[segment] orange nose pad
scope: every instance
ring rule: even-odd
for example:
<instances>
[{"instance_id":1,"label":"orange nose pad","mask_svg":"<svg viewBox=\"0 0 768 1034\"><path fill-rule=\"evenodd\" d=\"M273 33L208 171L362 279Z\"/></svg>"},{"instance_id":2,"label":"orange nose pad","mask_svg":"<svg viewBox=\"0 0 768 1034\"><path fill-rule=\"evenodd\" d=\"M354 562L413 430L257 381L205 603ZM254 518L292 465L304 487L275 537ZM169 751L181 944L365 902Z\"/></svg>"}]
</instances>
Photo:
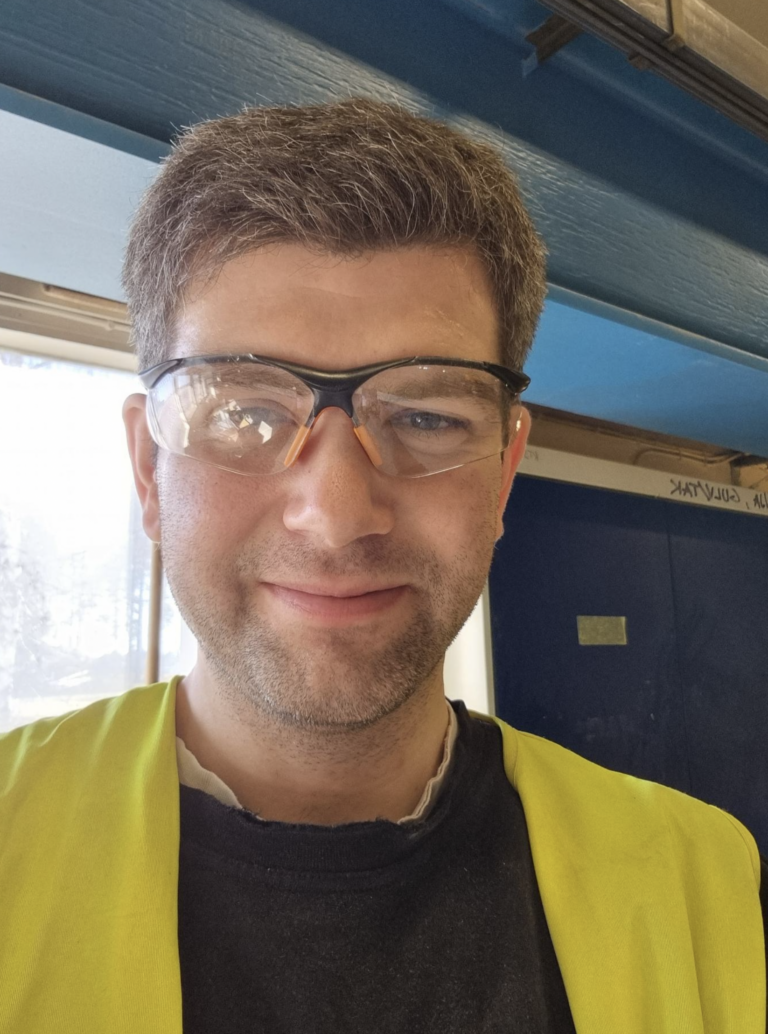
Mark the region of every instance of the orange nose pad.
<instances>
[{"instance_id":1,"label":"orange nose pad","mask_svg":"<svg viewBox=\"0 0 768 1034\"><path fill-rule=\"evenodd\" d=\"M367 429L362 426L354 426L354 432L372 463L377 467L381 466L383 461L377 446ZM291 466L298 458L302 451L311 430L311 426L302 426L298 431L283 462L285 467Z\"/></svg>"},{"instance_id":2,"label":"orange nose pad","mask_svg":"<svg viewBox=\"0 0 768 1034\"><path fill-rule=\"evenodd\" d=\"M299 429L289 450L283 462L285 467L289 467L298 458L309 435L311 427L304 426Z\"/></svg>"},{"instance_id":3,"label":"orange nose pad","mask_svg":"<svg viewBox=\"0 0 768 1034\"><path fill-rule=\"evenodd\" d=\"M374 466L378 467L382 465L383 461L377 446L367 429L363 425L354 426L354 432L358 439L362 445Z\"/></svg>"}]
</instances>

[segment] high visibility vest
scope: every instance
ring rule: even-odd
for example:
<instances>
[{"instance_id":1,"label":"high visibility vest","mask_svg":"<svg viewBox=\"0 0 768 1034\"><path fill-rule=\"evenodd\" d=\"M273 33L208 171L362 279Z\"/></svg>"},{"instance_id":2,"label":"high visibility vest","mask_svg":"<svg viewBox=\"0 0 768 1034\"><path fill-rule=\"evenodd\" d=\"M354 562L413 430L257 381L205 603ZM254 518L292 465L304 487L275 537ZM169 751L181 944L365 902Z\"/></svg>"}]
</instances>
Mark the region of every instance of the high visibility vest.
<instances>
[{"instance_id":1,"label":"high visibility vest","mask_svg":"<svg viewBox=\"0 0 768 1034\"><path fill-rule=\"evenodd\" d=\"M182 1034L182 1004L177 929L179 793L175 737L176 678L136 689L64 716L42 720L0 736L0 1034ZM751 834L729 814L669 788L606 770L546 740L519 732L499 720L477 715L501 727L505 772L522 799L541 898L578 1034L765 1034L765 955L759 896L759 855Z\"/></svg>"}]
</instances>

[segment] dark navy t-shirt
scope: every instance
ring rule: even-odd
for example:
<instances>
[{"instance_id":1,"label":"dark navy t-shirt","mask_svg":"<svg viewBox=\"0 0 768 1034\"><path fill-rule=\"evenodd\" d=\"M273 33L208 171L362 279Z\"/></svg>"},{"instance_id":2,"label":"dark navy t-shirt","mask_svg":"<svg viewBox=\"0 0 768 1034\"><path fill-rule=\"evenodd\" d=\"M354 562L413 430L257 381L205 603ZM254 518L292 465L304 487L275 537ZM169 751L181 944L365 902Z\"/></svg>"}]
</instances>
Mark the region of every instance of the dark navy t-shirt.
<instances>
[{"instance_id":1,"label":"dark navy t-shirt","mask_svg":"<svg viewBox=\"0 0 768 1034\"><path fill-rule=\"evenodd\" d=\"M504 772L500 729L470 716L462 702L452 702L460 727L439 799L425 818L401 825L382 820L333 827L264 821L196 789L182 786L179 892L179 942L185 1034L537 1034L576 1034L567 997L542 908L521 801Z\"/></svg>"}]
</instances>

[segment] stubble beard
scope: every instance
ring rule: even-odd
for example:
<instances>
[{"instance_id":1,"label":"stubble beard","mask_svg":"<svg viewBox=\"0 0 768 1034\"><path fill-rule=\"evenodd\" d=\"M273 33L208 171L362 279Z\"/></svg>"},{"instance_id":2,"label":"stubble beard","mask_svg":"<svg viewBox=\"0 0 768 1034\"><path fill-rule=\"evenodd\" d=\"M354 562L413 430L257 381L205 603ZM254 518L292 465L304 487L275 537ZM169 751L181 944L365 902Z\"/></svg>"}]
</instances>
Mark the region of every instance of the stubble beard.
<instances>
[{"instance_id":1,"label":"stubble beard","mask_svg":"<svg viewBox=\"0 0 768 1034\"><path fill-rule=\"evenodd\" d=\"M495 540L493 523L480 519L471 548L453 556L448 563L424 547L396 546L387 539L371 536L354 541L342 554L321 555L305 545L266 540L233 559L215 555L202 561L210 551L188 536L189 525L164 505L161 491L160 500L163 563L168 582L180 612L197 641L226 706L245 724L269 722L278 726L341 732L369 726L399 709L424 687L471 613L487 578ZM350 628L302 629L300 620L279 629L258 609L256 595L264 609L266 592L258 581L290 582L340 578L370 578L373 572L378 584L408 583L408 599L394 603L408 614L403 629L387 636L375 618Z\"/></svg>"},{"instance_id":2,"label":"stubble beard","mask_svg":"<svg viewBox=\"0 0 768 1034\"><path fill-rule=\"evenodd\" d=\"M327 629L303 638L299 629L290 635L279 632L265 622L255 619L246 627L241 626L238 639L222 634L222 628L205 628L199 642L221 685L237 689L228 699L241 715L258 713L268 717L273 723L300 728L348 730L367 727L401 707L426 683L463 622L457 619L455 628L433 620L430 614L418 610L406 630L373 647L370 634L352 629Z\"/></svg>"},{"instance_id":3,"label":"stubble beard","mask_svg":"<svg viewBox=\"0 0 768 1034\"><path fill-rule=\"evenodd\" d=\"M302 638L300 624L284 632L277 630L254 610L251 589L236 581L238 591L223 591L221 569L210 589L202 589L199 569L194 583L189 581L190 566L165 546L164 561L168 580L180 611L196 639L226 703L243 722L265 720L283 726L348 730L369 726L400 708L424 686L469 616L481 592L487 570L458 563L436 578L435 563L429 565L431 581L419 581L430 586L428 597L422 589L409 589L415 598L394 605L408 607L410 620L402 631L383 639L373 627L314 630ZM424 558L419 566L411 553L409 572L425 571ZM222 607L222 599L237 601L233 607ZM356 571L376 569L357 565Z\"/></svg>"},{"instance_id":4,"label":"stubble beard","mask_svg":"<svg viewBox=\"0 0 768 1034\"><path fill-rule=\"evenodd\" d=\"M169 584L182 616L193 633L228 705L244 722L266 719L283 726L348 730L369 726L400 708L423 687L468 618L482 590L488 568L456 561L448 571L440 569L435 561L409 551L408 565L388 563L389 570L409 571L413 600L394 604L409 609L409 621L402 631L383 639L374 627L310 630L302 637L300 622L283 633L257 613L253 600L253 581L246 585L232 574L235 591L225 589L221 568L206 574L198 569L190 582L191 566L164 544L163 557ZM385 580L381 565L356 563L334 572L339 575L374 570ZM326 567L321 573L315 557L313 566L288 565L288 570L330 574ZM412 586L417 571L419 589ZM429 585L428 596L422 587Z\"/></svg>"}]
</instances>

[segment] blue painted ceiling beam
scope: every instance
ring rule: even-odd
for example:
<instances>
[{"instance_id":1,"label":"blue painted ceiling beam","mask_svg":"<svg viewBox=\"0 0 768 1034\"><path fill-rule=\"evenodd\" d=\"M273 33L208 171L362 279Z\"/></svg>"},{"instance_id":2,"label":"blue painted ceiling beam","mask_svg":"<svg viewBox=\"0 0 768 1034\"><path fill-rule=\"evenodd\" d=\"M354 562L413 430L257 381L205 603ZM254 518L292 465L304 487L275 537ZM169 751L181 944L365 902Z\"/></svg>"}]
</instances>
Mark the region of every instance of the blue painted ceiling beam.
<instances>
[{"instance_id":1,"label":"blue painted ceiling beam","mask_svg":"<svg viewBox=\"0 0 768 1034\"><path fill-rule=\"evenodd\" d=\"M166 143L179 126L232 111L245 102L275 99L269 55L259 54L260 31L250 12L265 14L398 79L433 98L437 103L472 115L618 188L752 249L768 254L768 145L651 73L640 73L606 44L584 35L526 78L520 64L532 49L523 37L550 15L546 8L532 0L449 0L253 0L236 5L220 0L134 0L129 4L106 0L86 4L57 0L7 0L0 8L0 82ZM291 99L300 99L303 84L296 82ZM355 83L329 85L348 93Z\"/></svg>"},{"instance_id":2,"label":"blue painted ceiling beam","mask_svg":"<svg viewBox=\"0 0 768 1034\"><path fill-rule=\"evenodd\" d=\"M615 187L768 255L768 144L660 78L637 70L607 44L587 36L577 39L530 76L522 76L522 62L533 50L524 37L552 14L533 0L452 0L450 5L443 0L324 0L249 0L250 5L404 81L458 111L465 111ZM505 33L499 32L487 12L503 8Z\"/></svg>"},{"instance_id":3,"label":"blue painted ceiling beam","mask_svg":"<svg viewBox=\"0 0 768 1034\"><path fill-rule=\"evenodd\" d=\"M499 145L514 168L550 252L550 283L688 333L689 351L708 338L711 355L722 349L721 362L751 366L768 355L766 304L768 277L768 146L661 80L645 78L599 40L579 38L525 79L521 73L525 34L549 16L534 0L486 0L481 18L469 0L357 0L264 0L235 4L220 0L136 0L129 6L108 0L89 3L8 0L0 9L0 103L28 116L139 156L157 159L178 127L239 109L243 103L304 103L355 93L391 98L454 123ZM623 353L629 363L613 384L602 383L597 369L586 408L572 411L606 416L616 392L630 398L638 350L653 347L655 358L670 354L670 371L660 363L659 381L681 368L660 341L624 334L573 318L570 338L562 332L563 322L545 318L533 357L543 404L557 405L576 368L589 369L609 350ZM639 425L664 430L652 408L653 388L646 378L629 416ZM751 423L762 421L754 383L749 391ZM743 378L736 374L727 383L737 406ZM721 420L716 441L724 445L733 437ZM739 446L766 440L739 432ZM696 364L696 371L715 370L710 361Z\"/></svg>"},{"instance_id":4,"label":"blue painted ceiling beam","mask_svg":"<svg viewBox=\"0 0 768 1034\"><path fill-rule=\"evenodd\" d=\"M319 100L338 93L387 91L387 81L372 71L381 68L395 87L398 80L437 108L467 114L501 130L528 151L510 156L522 160L521 179L551 250L550 276L555 283L753 352L766 355L764 316L759 300L763 256L768 255L768 191L762 171L768 169L768 147L700 105L713 141L712 126L721 120L731 153L674 128L674 105L667 124L570 69L557 56L524 80L519 63L526 49L513 36L548 13L530 0L503 0L518 21L504 34L436 0L259 0L257 8L294 26L288 33L264 18L255 7L215 0L136 0L128 5L109 0L83 5L56 0L7 0L0 8L0 74L7 85L165 143L181 125L235 110L244 103ZM692 101L665 83L655 85L681 103L690 127ZM675 233L658 237L656 230L667 213ZM335 57L312 39L368 64ZM752 165L734 159L738 142ZM613 62L617 56L605 45L591 40ZM747 249L741 261L726 242ZM313 38L295 35L295 27Z\"/></svg>"}]
</instances>

